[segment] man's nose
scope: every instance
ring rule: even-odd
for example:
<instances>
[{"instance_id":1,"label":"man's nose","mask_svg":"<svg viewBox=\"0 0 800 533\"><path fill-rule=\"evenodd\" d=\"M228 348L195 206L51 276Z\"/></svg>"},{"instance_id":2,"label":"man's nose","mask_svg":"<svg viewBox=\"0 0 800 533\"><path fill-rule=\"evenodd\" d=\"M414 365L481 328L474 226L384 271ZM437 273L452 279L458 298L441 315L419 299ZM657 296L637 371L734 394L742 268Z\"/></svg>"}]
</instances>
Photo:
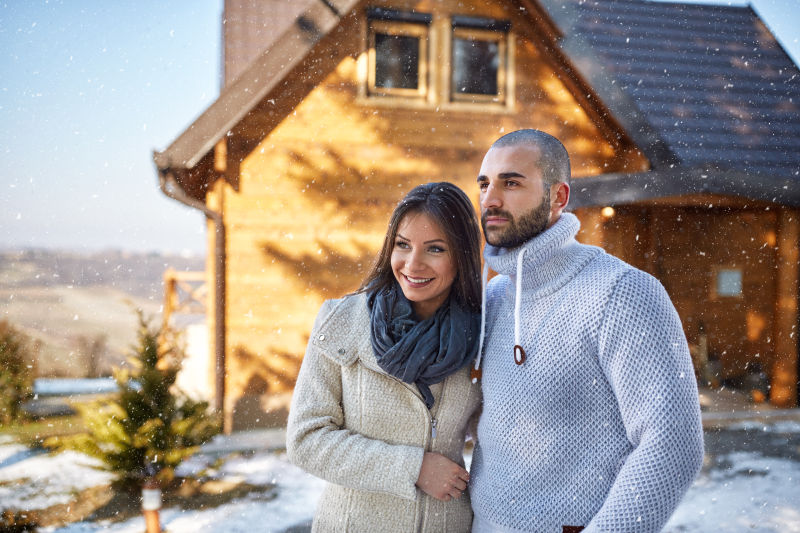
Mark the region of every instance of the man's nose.
<instances>
[{"instance_id":1,"label":"man's nose","mask_svg":"<svg viewBox=\"0 0 800 533\"><path fill-rule=\"evenodd\" d=\"M498 208L502 206L502 198L498 191L493 184L489 184L482 192L480 202L482 209L494 208Z\"/></svg>"}]
</instances>

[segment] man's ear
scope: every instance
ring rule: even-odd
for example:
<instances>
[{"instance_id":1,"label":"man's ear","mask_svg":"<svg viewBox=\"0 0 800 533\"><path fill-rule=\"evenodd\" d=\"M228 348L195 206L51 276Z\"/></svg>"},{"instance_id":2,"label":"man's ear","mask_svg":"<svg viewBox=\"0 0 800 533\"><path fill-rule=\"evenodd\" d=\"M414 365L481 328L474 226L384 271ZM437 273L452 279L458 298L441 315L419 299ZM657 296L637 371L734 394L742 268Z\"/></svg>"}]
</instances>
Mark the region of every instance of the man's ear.
<instances>
[{"instance_id":1,"label":"man's ear","mask_svg":"<svg viewBox=\"0 0 800 533\"><path fill-rule=\"evenodd\" d=\"M551 185L550 196L550 203L551 219L556 220L567 206L569 201L570 192L570 188L568 184L564 182L561 182Z\"/></svg>"}]
</instances>

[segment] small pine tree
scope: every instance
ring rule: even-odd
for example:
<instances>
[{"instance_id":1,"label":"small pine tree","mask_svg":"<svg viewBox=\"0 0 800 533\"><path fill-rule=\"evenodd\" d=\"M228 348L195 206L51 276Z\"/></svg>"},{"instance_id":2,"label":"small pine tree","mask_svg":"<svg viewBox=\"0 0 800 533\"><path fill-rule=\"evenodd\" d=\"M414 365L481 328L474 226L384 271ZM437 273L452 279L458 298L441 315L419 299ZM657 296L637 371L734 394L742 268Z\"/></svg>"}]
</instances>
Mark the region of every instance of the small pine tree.
<instances>
[{"instance_id":1,"label":"small pine tree","mask_svg":"<svg viewBox=\"0 0 800 533\"><path fill-rule=\"evenodd\" d=\"M104 464L103 468L117 474L116 485L122 488L137 489L143 480L154 469L162 486L167 487L174 478L174 470L182 460L196 452L197 447L219 432L220 425L217 417L210 413L208 403L194 401L174 386L184 353L179 344L176 333L169 328L153 329L139 310L139 326L136 346L130 359L131 369L117 369L113 372L120 391L111 398L75 406L89 432L64 438L50 444L77 450L99 459Z\"/></svg>"},{"instance_id":2,"label":"small pine tree","mask_svg":"<svg viewBox=\"0 0 800 533\"><path fill-rule=\"evenodd\" d=\"M8 424L24 417L22 406L24 402L32 397L34 376L32 371L37 346L28 336L12 326L7 320L1 320L0 325L0 424Z\"/></svg>"}]
</instances>

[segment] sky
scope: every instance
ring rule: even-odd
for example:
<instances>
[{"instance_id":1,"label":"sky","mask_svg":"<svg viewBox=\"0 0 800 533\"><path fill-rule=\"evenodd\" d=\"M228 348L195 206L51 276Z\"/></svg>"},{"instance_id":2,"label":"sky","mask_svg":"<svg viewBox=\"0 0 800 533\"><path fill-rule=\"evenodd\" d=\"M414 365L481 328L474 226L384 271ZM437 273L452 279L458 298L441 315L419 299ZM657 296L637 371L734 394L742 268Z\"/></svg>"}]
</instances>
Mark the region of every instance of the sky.
<instances>
[{"instance_id":1,"label":"sky","mask_svg":"<svg viewBox=\"0 0 800 533\"><path fill-rule=\"evenodd\" d=\"M86 250L114 248L139 251L200 252L205 250L204 215L162 195L151 153L166 148L220 93L220 37L222 0L63 0L17 0L0 3L0 228L0 248L33 247Z\"/></svg>"},{"instance_id":2,"label":"sky","mask_svg":"<svg viewBox=\"0 0 800 533\"><path fill-rule=\"evenodd\" d=\"M152 158L153 150L163 150L210 105L219 94L222 0L112 0L19 0L0 2L0 220L0 249L33 247L85 251L112 249L182 253L204 253L206 245L204 217L198 212L162 195ZM796 62L800 62L800 0L752 0L752 4ZM739 5L747 2L718 0L704 2Z\"/></svg>"}]
</instances>

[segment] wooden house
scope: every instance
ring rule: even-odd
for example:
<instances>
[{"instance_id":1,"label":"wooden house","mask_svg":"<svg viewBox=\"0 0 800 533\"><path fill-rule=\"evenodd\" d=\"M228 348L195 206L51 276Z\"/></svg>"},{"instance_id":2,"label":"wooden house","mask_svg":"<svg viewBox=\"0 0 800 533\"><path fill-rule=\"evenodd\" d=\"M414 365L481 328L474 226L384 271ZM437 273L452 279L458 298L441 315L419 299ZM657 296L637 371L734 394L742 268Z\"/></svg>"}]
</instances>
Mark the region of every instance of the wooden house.
<instances>
[{"instance_id":1,"label":"wooden house","mask_svg":"<svg viewBox=\"0 0 800 533\"><path fill-rule=\"evenodd\" d=\"M573 162L572 204L583 225L581 240L600 245L661 279L675 302L701 366L707 357L721 379L738 380L758 367L769 374L772 403L792 406L797 400L798 244L800 237L800 95L798 70L750 8L705 6L629 0L595 2L528 0L313 0L286 1L225 0L224 86L218 99L164 151L153 154L164 193L205 213L208 219L208 319L213 355L209 381L229 430L282 423L315 314L323 301L355 290L379 248L392 207L413 185L433 180L453 181L477 201L476 173L486 149L501 133L531 126L549 132L564 142Z\"/></svg>"}]
</instances>

